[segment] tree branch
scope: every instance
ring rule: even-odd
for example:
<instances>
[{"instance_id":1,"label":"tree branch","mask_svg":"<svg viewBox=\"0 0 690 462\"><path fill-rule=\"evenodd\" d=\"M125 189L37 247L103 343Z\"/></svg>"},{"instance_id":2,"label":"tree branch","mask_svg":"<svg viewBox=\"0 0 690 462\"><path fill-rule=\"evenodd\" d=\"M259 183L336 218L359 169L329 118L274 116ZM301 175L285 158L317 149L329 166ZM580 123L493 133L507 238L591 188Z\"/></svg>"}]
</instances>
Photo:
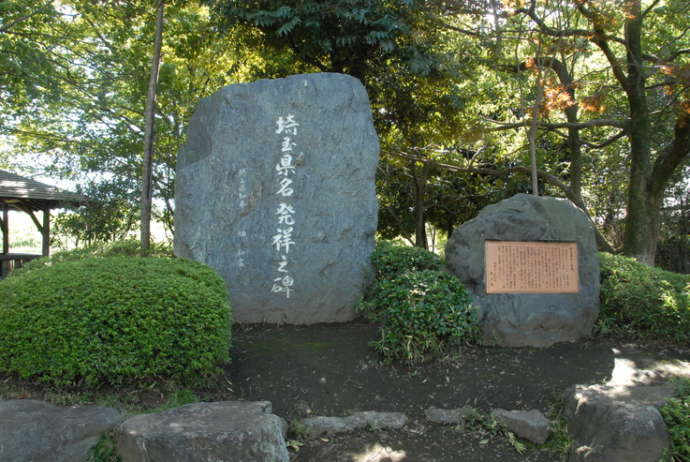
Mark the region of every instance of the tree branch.
<instances>
[{"instance_id":1,"label":"tree branch","mask_svg":"<svg viewBox=\"0 0 690 462\"><path fill-rule=\"evenodd\" d=\"M644 17L652 11L660 2L660 0L654 0L649 6L649 7L644 10L642 14L642 17Z\"/></svg>"},{"instance_id":2,"label":"tree branch","mask_svg":"<svg viewBox=\"0 0 690 462\"><path fill-rule=\"evenodd\" d=\"M585 122L572 123L566 122L556 123L538 122L539 127L550 129L567 128L576 128L580 129L598 127L616 127L622 129L628 129L629 120L601 119L595 119ZM499 131L524 127L529 126L530 121L525 121L514 123L506 123L486 118L483 119L495 124L501 125L498 127L490 128L489 131Z\"/></svg>"},{"instance_id":3,"label":"tree branch","mask_svg":"<svg viewBox=\"0 0 690 462\"><path fill-rule=\"evenodd\" d=\"M26 15L20 17L0 27L0 33L7 33L11 28L20 23L31 18L32 17L43 12L51 7L52 2L48 2L47 4L40 8Z\"/></svg>"},{"instance_id":4,"label":"tree branch","mask_svg":"<svg viewBox=\"0 0 690 462\"><path fill-rule=\"evenodd\" d=\"M671 176L676 168L690 155L690 101L686 101L682 106L675 124L674 131L674 137L670 146L661 154L657 158L654 165L649 186L650 193L655 196L662 194L668 180Z\"/></svg>"},{"instance_id":5,"label":"tree branch","mask_svg":"<svg viewBox=\"0 0 690 462\"><path fill-rule=\"evenodd\" d=\"M399 157L439 167L451 171L482 174L492 176L507 176L512 173L517 172L525 174L529 176L531 172L530 168L518 166L502 169L498 169L478 167L461 167L449 164L443 163L401 152L393 154ZM569 190L568 186L555 176L551 174L542 171L538 171L538 175L542 180L559 188L568 196Z\"/></svg>"},{"instance_id":6,"label":"tree branch","mask_svg":"<svg viewBox=\"0 0 690 462\"><path fill-rule=\"evenodd\" d=\"M538 16L535 11L535 5L533 1L529 9L521 8L514 11L518 14L525 14L531 18L538 26L540 32L553 37L586 37L588 38L592 36L592 31L581 29L573 29L561 30L550 27L540 18Z\"/></svg>"},{"instance_id":7,"label":"tree branch","mask_svg":"<svg viewBox=\"0 0 690 462\"><path fill-rule=\"evenodd\" d=\"M455 26L446 23L442 21L438 21L437 24L438 25L444 28L457 32L474 37L480 38L483 36L481 33L465 29Z\"/></svg>"},{"instance_id":8,"label":"tree branch","mask_svg":"<svg viewBox=\"0 0 690 462\"><path fill-rule=\"evenodd\" d=\"M595 149L602 149L614 143L620 139L627 135L628 131L624 129L612 137L605 141L599 144L596 144L585 141L582 141L581 144L590 148Z\"/></svg>"},{"instance_id":9,"label":"tree branch","mask_svg":"<svg viewBox=\"0 0 690 462\"><path fill-rule=\"evenodd\" d=\"M391 154L403 158L432 165L451 171L483 174L491 176L507 176L512 173L517 172L525 174L529 176L532 172L529 168L517 166L504 169L478 168L465 168L438 162L400 152ZM553 185L559 188L564 193L566 197L584 212L592 224L597 236L597 242L601 250L613 253L614 249L597 228L589 213L587 213L585 205L581 200L573 195L571 190L568 186L555 176L551 174L538 170L538 176L545 182Z\"/></svg>"}]
</instances>

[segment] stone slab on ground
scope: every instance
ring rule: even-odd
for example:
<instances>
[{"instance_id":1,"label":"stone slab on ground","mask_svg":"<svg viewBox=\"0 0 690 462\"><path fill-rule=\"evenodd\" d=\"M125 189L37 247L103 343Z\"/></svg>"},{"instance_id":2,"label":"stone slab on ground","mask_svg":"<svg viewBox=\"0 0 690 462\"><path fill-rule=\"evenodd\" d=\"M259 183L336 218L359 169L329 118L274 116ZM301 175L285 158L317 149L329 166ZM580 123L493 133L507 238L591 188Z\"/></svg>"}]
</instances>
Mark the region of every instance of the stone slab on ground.
<instances>
[{"instance_id":1,"label":"stone slab on ground","mask_svg":"<svg viewBox=\"0 0 690 462\"><path fill-rule=\"evenodd\" d=\"M286 423L278 416L271 414L271 403L265 402L226 401L228 402L195 403L158 413L135 416L122 423L116 433L118 450L124 462L167 462L174 461L197 462L289 462L289 457L285 441Z\"/></svg>"},{"instance_id":2,"label":"stone slab on ground","mask_svg":"<svg viewBox=\"0 0 690 462\"><path fill-rule=\"evenodd\" d=\"M366 90L356 78L342 74L316 73L228 86L201 101L190 122L187 142L178 156L175 187L175 255L206 263L218 271L227 283L234 321L242 323L274 323L307 324L348 321L356 316L354 307L373 275L370 259L377 225L377 202L375 190L375 176L379 149Z\"/></svg>"},{"instance_id":3,"label":"stone slab on ground","mask_svg":"<svg viewBox=\"0 0 690 462\"><path fill-rule=\"evenodd\" d=\"M426 419L434 423L450 425L454 425L462 423L465 418L478 412L473 407L465 406L460 408L448 409L439 408L432 406L424 411Z\"/></svg>"},{"instance_id":4,"label":"stone slab on ground","mask_svg":"<svg viewBox=\"0 0 690 462\"><path fill-rule=\"evenodd\" d=\"M578 385L569 389L566 393L566 405L565 414L568 421L568 431L574 441L569 456L569 462L658 462L669 443L667 428L657 408L664 404L665 399L674 395L675 387L669 383L658 385L596 385L586 386Z\"/></svg>"},{"instance_id":5,"label":"stone slab on ground","mask_svg":"<svg viewBox=\"0 0 690 462\"><path fill-rule=\"evenodd\" d=\"M508 199L484 208L478 216L455 229L448 241L445 254L448 268L472 293L479 308L483 343L509 346L527 346L546 347L558 342L573 341L590 334L599 311L599 266L594 227L585 214L568 200L519 194ZM576 242L578 251L579 293L486 293L485 241L552 242Z\"/></svg>"},{"instance_id":6,"label":"stone slab on ground","mask_svg":"<svg viewBox=\"0 0 690 462\"><path fill-rule=\"evenodd\" d=\"M517 410L493 409L491 415L495 417L497 421L505 425L507 429L519 437L537 444L544 444L550 435L550 422L539 410L530 410L529 411Z\"/></svg>"},{"instance_id":7,"label":"stone slab on ground","mask_svg":"<svg viewBox=\"0 0 690 462\"><path fill-rule=\"evenodd\" d=\"M387 429L398 429L403 427L407 423L408 417L401 413L395 412L364 411L351 414L350 416L342 417L317 416L301 419L300 426L307 436L312 437L323 435L344 433L366 428L386 430Z\"/></svg>"},{"instance_id":8,"label":"stone slab on ground","mask_svg":"<svg viewBox=\"0 0 690 462\"><path fill-rule=\"evenodd\" d=\"M110 430L122 420L119 410L100 406L80 406L70 407L56 406L42 401L32 400L9 400L0 402L0 461L23 462L86 462L89 451L98 441L102 434Z\"/></svg>"}]
</instances>

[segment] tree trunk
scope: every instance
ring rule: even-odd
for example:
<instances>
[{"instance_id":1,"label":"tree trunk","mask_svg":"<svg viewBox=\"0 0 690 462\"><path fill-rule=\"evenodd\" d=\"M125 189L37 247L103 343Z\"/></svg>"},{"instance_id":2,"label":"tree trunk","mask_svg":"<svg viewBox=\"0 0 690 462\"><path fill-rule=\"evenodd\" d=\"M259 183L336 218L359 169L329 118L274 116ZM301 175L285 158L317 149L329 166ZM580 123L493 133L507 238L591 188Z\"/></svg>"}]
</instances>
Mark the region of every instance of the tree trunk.
<instances>
[{"instance_id":1,"label":"tree trunk","mask_svg":"<svg viewBox=\"0 0 690 462\"><path fill-rule=\"evenodd\" d=\"M537 158L536 147L537 133L539 114L541 104L544 90L541 71L539 67L536 85L536 95L534 104L532 111L530 125L528 135L531 172L532 194L536 196L539 196L538 179Z\"/></svg>"},{"instance_id":2,"label":"tree trunk","mask_svg":"<svg viewBox=\"0 0 690 462\"><path fill-rule=\"evenodd\" d=\"M412 167L412 171L414 183L414 196L415 200L414 205L415 227L415 246L428 250L428 241L426 233L425 210L426 187L427 167L425 163L420 169L413 164Z\"/></svg>"},{"instance_id":3,"label":"tree trunk","mask_svg":"<svg viewBox=\"0 0 690 462\"><path fill-rule=\"evenodd\" d=\"M145 110L145 124L144 149L141 200L141 246L142 252L146 252L150 246L150 227L152 203L152 164L154 141L155 105L161 51L163 24L164 0L159 0L157 8L157 14L155 36L151 70Z\"/></svg>"},{"instance_id":4,"label":"tree trunk","mask_svg":"<svg viewBox=\"0 0 690 462\"><path fill-rule=\"evenodd\" d=\"M2 209L3 217L0 221L1 226L2 224L3 242L2 253L5 254L9 253L9 207L7 203L3 203Z\"/></svg>"},{"instance_id":5,"label":"tree trunk","mask_svg":"<svg viewBox=\"0 0 690 462\"><path fill-rule=\"evenodd\" d=\"M642 46L641 42L642 20L640 1L636 0L628 3L627 19L625 25L625 35L627 43L627 64L628 76L626 90L630 113L630 128L629 132L631 168L623 253L650 265L654 264L658 231L659 197L649 197L648 183L651 173L651 147L649 141L651 129L645 86L644 70L642 66Z\"/></svg>"}]
</instances>

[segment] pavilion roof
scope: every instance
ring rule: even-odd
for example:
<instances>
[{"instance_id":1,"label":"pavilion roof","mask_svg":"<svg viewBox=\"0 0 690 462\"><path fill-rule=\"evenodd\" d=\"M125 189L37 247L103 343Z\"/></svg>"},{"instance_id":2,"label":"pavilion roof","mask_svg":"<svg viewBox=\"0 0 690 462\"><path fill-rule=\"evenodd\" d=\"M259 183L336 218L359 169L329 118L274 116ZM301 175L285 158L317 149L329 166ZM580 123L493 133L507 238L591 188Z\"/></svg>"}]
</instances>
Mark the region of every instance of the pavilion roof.
<instances>
[{"instance_id":1,"label":"pavilion roof","mask_svg":"<svg viewBox=\"0 0 690 462\"><path fill-rule=\"evenodd\" d=\"M4 170L0 170L0 203L6 203L12 208L21 210L27 208L34 210L42 210L48 208L57 208L69 204L76 205L83 204L89 200L86 196L68 191L15 174Z\"/></svg>"}]
</instances>

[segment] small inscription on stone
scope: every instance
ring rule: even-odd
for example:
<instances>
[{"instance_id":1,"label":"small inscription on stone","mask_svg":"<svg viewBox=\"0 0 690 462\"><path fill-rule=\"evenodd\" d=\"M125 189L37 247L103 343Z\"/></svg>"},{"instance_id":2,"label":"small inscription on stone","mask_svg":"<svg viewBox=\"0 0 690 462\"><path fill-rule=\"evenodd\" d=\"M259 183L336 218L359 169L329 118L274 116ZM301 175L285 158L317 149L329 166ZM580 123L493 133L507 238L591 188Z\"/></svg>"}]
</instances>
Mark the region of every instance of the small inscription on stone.
<instances>
[{"instance_id":1,"label":"small inscription on stone","mask_svg":"<svg viewBox=\"0 0 690 462\"><path fill-rule=\"evenodd\" d=\"M577 242L523 242L501 241L485 241L485 258L486 294L513 293L578 293L579 287Z\"/></svg>"}]
</instances>

